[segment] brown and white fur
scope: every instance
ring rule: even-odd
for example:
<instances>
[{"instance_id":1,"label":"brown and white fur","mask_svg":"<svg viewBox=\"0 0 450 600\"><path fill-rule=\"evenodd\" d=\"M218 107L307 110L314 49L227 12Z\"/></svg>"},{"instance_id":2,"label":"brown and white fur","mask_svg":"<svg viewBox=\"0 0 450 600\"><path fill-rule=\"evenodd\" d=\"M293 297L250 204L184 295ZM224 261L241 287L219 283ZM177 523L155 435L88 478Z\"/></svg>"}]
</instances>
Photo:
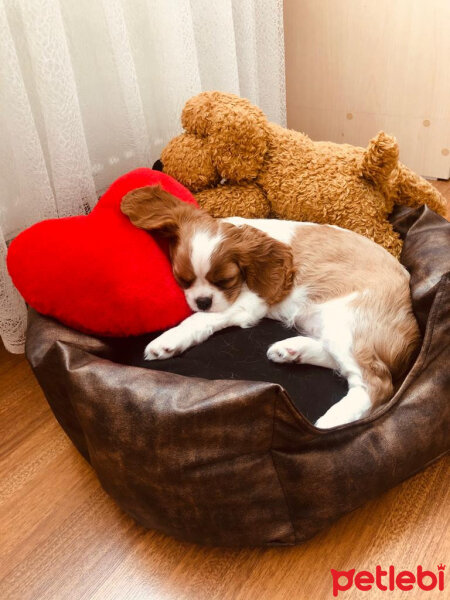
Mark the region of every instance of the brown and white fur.
<instances>
[{"instance_id":1,"label":"brown and white fur","mask_svg":"<svg viewBox=\"0 0 450 600\"><path fill-rule=\"evenodd\" d=\"M277 220L230 218L216 220L201 210L182 202L159 187L145 187L127 194L122 203L122 210L136 226L159 233L169 238L173 272L194 314L150 343L145 350L146 360L167 359L209 338L213 333L230 326L252 327L265 317L278 320L287 326L297 329L303 334L279 341L269 347L267 355L270 360L282 363L305 363L334 369L347 379L349 388L347 395L324 414L315 424L323 429L338 426L364 417L375 407L387 401L393 393L393 382L405 372L417 347L419 339L418 327L412 312L408 271L382 247L356 233L333 226Z\"/></svg>"}]
</instances>

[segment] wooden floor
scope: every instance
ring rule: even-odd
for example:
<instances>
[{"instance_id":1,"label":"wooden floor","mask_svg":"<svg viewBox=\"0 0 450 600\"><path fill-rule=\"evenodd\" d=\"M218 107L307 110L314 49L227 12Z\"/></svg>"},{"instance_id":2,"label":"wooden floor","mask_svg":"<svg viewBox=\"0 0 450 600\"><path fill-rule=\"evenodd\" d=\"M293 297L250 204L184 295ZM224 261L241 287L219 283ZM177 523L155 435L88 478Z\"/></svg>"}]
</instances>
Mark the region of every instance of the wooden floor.
<instances>
[{"instance_id":1,"label":"wooden floor","mask_svg":"<svg viewBox=\"0 0 450 600\"><path fill-rule=\"evenodd\" d=\"M442 561L450 570L450 463L444 458L418 475L346 517L305 544L289 549L247 549L237 550L205 548L179 542L152 531L145 530L120 511L103 491L89 466L78 454L55 420L24 358L8 354L0 348L0 600L82 600L160 600L332 600L331 570L374 570L377 564L415 571L417 564L434 571ZM446 572L446 592L382 592L375 589L369 592L342 591L340 598L395 598L428 599L450 597L450 578ZM450 183L436 182L450 200Z\"/></svg>"}]
</instances>

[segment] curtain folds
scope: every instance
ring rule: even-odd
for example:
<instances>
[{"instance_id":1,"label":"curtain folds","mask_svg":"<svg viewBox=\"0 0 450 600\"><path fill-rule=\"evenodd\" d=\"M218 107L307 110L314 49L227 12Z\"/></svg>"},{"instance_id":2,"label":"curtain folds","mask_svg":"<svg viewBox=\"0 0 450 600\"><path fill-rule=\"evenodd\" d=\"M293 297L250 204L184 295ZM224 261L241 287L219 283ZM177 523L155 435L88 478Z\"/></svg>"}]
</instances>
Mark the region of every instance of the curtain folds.
<instances>
[{"instance_id":1,"label":"curtain folds","mask_svg":"<svg viewBox=\"0 0 450 600\"><path fill-rule=\"evenodd\" d=\"M26 307L10 280L4 265L8 242L21 230L42 219L87 213L94 205L98 196L117 177L133 168L151 165L169 139L180 132L180 112L186 100L203 90L216 89L243 95L261 107L272 121L285 125L284 50L282 0L4 0L0 0L0 246L0 335L7 349L15 353L23 350L26 322Z\"/></svg>"}]
</instances>

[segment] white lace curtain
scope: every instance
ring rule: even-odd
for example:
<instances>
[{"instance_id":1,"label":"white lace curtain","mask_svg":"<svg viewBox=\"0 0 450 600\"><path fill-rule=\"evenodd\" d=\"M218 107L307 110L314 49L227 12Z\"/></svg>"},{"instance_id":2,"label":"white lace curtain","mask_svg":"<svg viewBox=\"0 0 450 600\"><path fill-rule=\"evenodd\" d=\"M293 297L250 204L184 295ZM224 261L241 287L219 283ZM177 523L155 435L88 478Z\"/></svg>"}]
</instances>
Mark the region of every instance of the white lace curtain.
<instances>
[{"instance_id":1,"label":"white lace curtain","mask_svg":"<svg viewBox=\"0 0 450 600\"><path fill-rule=\"evenodd\" d=\"M6 244L22 229L42 219L85 213L94 205L98 196L116 177L138 166L151 166L168 140L180 132L180 112L186 100L200 91L214 89L236 93L249 98L263 109L273 121L285 124L284 53L282 15L282 0L0 0L0 334L7 349L16 353L23 350L26 321L26 307L11 282L5 268Z\"/></svg>"}]
</instances>

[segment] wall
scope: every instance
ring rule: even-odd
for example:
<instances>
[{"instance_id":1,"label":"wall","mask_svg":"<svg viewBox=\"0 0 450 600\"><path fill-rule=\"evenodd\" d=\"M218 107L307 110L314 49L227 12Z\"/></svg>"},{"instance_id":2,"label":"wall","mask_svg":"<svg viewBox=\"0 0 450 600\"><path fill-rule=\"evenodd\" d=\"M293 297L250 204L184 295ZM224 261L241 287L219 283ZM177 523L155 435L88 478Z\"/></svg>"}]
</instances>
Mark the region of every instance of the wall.
<instances>
[{"instance_id":1,"label":"wall","mask_svg":"<svg viewBox=\"0 0 450 600\"><path fill-rule=\"evenodd\" d=\"M370 138L383 129L399 138L401 160L424 176L446 178L450 177L450 0L284 0L288 127L306 132L314 139L326 139L365 146Z\"/></svg>"}]
</instances>

